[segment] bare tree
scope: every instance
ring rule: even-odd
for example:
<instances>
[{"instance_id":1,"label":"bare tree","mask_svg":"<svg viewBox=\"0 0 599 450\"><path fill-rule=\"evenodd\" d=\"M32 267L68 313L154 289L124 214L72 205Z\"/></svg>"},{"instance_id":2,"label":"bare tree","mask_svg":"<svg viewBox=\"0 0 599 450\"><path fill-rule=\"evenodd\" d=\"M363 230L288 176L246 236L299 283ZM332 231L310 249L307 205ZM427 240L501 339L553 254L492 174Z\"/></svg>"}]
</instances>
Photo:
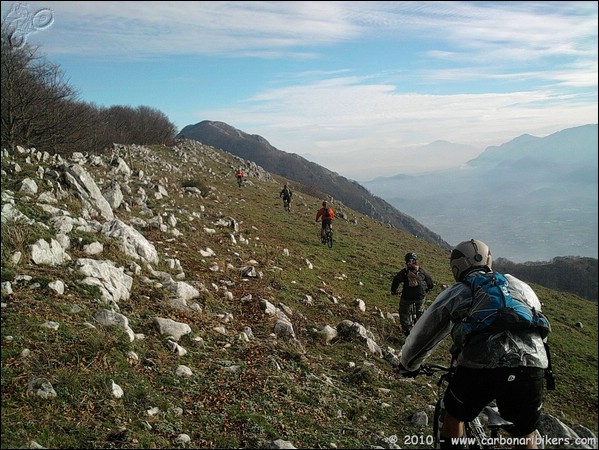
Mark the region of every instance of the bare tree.
<instances>
[{"instance_id":1,"label":"bare tree","mask_svg":"<svg viewBox=\"0 0 599 450\"><path fill-rule=\"evenodd\" d=\"M52 64L36 54L38 50L28 44L13 46L10 37L10 27L2 23L1 70L1 143L3 147L14 149L17 145L33 146L40 150L64 154L74 151L100 152L114 143L125 144L142 144L167 143L173 140L177 130L173 123L160 111L147 106L132 107L128 106L112 106L106 109L77 100L77 93L68 83L58 65Z\"/></svg>"},{"instance_id":2,"label":"bare tree","mask_svg":"<svg viewBox=\"0 0 599 450\"><path fill-rule=\"evenodd\" d=\"M169 121L168 117L158 110L147 106L139 106L136 111L137 117L135 122L136 138L139 143L147 144L148 143L165 143L174 139L177 131L175 126Z\"/></svg>"},{"instance_id":3,"label":"bare tree","mask_svg":"<svg viewBox=\"0 0 599 450\"><path fill-rule=\"evenodd\" d=\"M69 151L84 150L94 153L100 153L107 147L112 145L112 142L106 138L106 125L102 119L100 108L90 103L80 102L71 102L66 106L65 117L69 117L70 128L68 137L64 143L63 148Z\"/></svg>"},{"instance_id":4,"label":"bare tree","mask_svg":"<svg viewBox=\"0 0 599 450\"><path fill-rule=\"evenodd\" d=\"M13 148L17 145L34 146L39 149L56 153L64 153L76 150L91 143L89 137L93 124L94 109L76 100L77 93L65 80L60 68L37 55L37 49L27 44L17 47L11 45L9 30L3 25L2 32L1 65L2 83L1 117L2 121L1 138L3 147Z\"/></svg>"},{"instance_id":5,"label":"bare tree","mask_svg":"<svg viewBox=\"0 0 599 450\"><path fill-rule=\"evenodd\" d=\"M76 126L73 120L79 117L77 110L74 106L77 94L68 84L58 66L37 55L37 49L27 44L16 48L11 45L7 29L3 25L2 32L1 63L2 105L2 126L1 133L2 145L13 149L16 145L34 146L39 149L55 152L62 146L72 145L73 130Z\"/></svg>"},{"instance_id":6,"label":"bare tree","mask_svg":"<svg viewBox=\"0 0 599 450\"><path fill-rule=\"evenodd\" d=\"M135 120L135 111L133 107L116 105L103 110L101 114L103 120L106 124L106 136L112 143L128 144L135 143L133 137L132 139Z\"/></svg>"},{"instance_id":7,"label":"bare tree","mask_svg":"<svg viewBox=\"0 0 599 450\"><path fill-rule=\"evenodd\" d=\"M5 147L13 148L20 143L22 131L27 125L27 121L22 118L22 111L27 109L28 100L25 95L21 93L23 84L27 80L28 76L27 64L32 58L29 47L24 47L20 49L14 50L10 42L10 35L9 31L3 23L1 35L1 57L0 61L1 83L1 98L0 102L1 120L1 129L0 133L2 146Z\"/></svg>"},{"instance_id":8,"label":"bare tree","mask_svg":"<svg viewBox=\"0 0 599 450\"><path fill-rule=\"evenodd\" d=\"M166 143L174 139L176 132L176 128L172 122L163 113L156 109L146 106L141 106L134 108L127 106L112 106L101 113L101 115L106 124L106 129L107 135L112 137L112 142L116 142L122 144L147 144Z\"/></svg>"}]
</instances>

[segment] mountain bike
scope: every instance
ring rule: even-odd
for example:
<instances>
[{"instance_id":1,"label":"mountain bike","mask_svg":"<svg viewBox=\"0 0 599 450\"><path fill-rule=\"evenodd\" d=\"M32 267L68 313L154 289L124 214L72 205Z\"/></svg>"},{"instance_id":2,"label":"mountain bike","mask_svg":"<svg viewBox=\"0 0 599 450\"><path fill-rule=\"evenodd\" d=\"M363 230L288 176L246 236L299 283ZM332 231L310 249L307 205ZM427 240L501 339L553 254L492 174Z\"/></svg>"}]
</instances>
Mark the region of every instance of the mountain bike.
<instances>
[{"instance_id":1,"label":"mountain bike","mask_svg":"<svg viewBox=\"0 0 599 450\"><path fill-rule=\"evenodd\" d=\"M284 204L284 208L287 212L291 212L290 203L290 199L286 198L283 199Z\"/></svg>"},{"instance_id":2,"label":"mountain bike","mask_svg":"<svg viewBox=\"0 0 599 450\"><path fill-rule=\"evenodd\" d=\"M243 177L239 176L237 176L237 179L238 187L241 188L243 183Z\"/></svg>"},{"instance_id":3,"label":"mountain bike","mask_svg":"<svg viewBox=\"0 0 599 450\"><path fill-rule=\"evenodd\" d=\"M418 307L416 303L412 303L409 307L409 318L411 323L410 330L414 327L419 317L418 312ZM422 306L423 310L425 309L426 303L426 297L424 298ZM425 289L425 294L428 294L432 289L433 288L429 289ZM399 292L400 297L402 292Z\"/></svg>"},{"instance_id":4,"label":"mountain bike","mask_svg":"<svg viewBox=\"0 0 599 450\"><path fill-rule=\"evenodd\" d=\"M409 307L409 317L411 324L410 330L413 328L416 323L418 319L418 309L416 303L412 303Z\"/></svg>"},{"instance_id":5,"label":"mountain bike","mask_svg":"<svg viewBox=\"0 0 599 450\"><path fill-rule=\"evenodd\" d=\"M409 331L411 331L414 327L418 319L418 308L416 303L411 303L409 306L408 312L409 324ZM401 297L402 291L400 291L395 294L391 294L395 296ZM424 307L424 302L423 304L423 309Z\"/></svg>"},{"instance_id":6,"label":"mountain bike","mask_svg":"<svg viewBox=\"0 0 599 450\"><path fill-rule=\"evenodd\" d=\"M508 431L514 424L502 418L495 407L488 404L478 416L470 422L464 422L464 437L467 448L474 449L513 448L509 439L501 438L500 430ZM433 448L440 449L441 432L443 425L443 420L445 413L443 396L448 383L456 368L453 364L449 367L436 364L423 364L419 372L428 375L432 375L439 371L443 372L437 382L438 390L438 398L435 406L433 420L433 431L432 440ZM543 448L542 440L538 431L536 433L538 448ZM486 425L483 427L483 418Z\"/></svg>"},{"instance_id":7,"label":"mountain bike","mask_svg":"<svg viewBox=\"0 0 599 450\"><path fill-rule=\"evenodd\" d=\"M411 331L415 324L418 319L417 310L417 306L414 302L409 305L408 314L409 322L409 330ZM402 291L400 291L391 295L399 297L401 298ZM405 330L403 330L403 326L401 326L402 330L405 335Z\"/></svg>"},{"instance_id":8,"label":"mountain bike","mask_svg":"<svg viewBox=\"0 0 599 450\"><path fill-rule=\"evenodd\" d=\"M325 233L321 240L323 244L325 244L330 248L332 248L333 244L333 232L330 226L330 225L327 224L325 229Z\"/></svg>"}]
</instances>

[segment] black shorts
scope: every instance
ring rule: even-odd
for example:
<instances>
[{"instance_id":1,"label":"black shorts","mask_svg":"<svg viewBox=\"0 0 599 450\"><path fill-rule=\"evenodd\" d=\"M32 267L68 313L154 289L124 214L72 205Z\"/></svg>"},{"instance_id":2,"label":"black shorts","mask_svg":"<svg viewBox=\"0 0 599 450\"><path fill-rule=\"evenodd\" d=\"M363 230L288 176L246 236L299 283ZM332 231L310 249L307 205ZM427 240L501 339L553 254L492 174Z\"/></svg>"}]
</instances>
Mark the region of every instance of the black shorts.
<instances>
[{"instance_id":1,"label":"black shorts","mask_svg":"<svg viewBox=\"0 0 599 450\"><path fill-rule=\"evenodd\" d=\"M512 435L516 437L526 436L537 429L540 417L543 399L544 379L544 369L531 367L500 368L494 369L473 369L459 366L444 395L445 410L452 416L461 421L467 422L473 420L491 400L495 400L502 418L513 423L514 427L509 430Z\"/></svg>"},{"instance_id":2,"label":"black shorts","mask_svg":"<svg viewBox=\"0 0 599 450\"><path fill-rule=\"evenodd\" d=\"M332 219L330 218L323 218L322 220L322 224L321 228L324 229L328 226L326 225L332 225Z\"/></svg>"}]
</instances>

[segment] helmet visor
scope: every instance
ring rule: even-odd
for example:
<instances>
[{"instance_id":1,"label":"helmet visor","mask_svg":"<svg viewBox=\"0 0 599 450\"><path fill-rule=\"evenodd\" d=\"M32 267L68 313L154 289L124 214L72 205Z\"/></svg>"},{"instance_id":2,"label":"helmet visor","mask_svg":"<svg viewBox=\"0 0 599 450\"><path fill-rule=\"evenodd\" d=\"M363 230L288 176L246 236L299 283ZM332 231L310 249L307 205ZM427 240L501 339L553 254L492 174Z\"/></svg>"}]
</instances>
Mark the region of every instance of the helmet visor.
<instances>
[{"instance_id":1,"label":"helmet visor","mask_svg":"<svg viewBox=\"0 0 599 450\"><path fill-rule=\"evenodd\" d=\"M454 249L451 254L450 256L450 260L452 261L461 258L465 258L466 256L463 252L457 249Z\"/></svg>"}]
</instances>

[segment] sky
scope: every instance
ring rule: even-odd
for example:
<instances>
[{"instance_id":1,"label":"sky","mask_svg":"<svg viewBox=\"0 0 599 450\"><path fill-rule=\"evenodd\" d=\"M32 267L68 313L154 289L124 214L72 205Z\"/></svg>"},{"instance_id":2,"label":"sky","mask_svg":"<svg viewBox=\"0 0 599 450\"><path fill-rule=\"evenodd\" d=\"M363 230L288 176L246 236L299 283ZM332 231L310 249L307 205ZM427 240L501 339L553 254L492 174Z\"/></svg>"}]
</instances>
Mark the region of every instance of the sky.
<instances>
[{"instance_id":1,"label":"sky","mask_svg":"<svg viewBox=\"0 0 599 450\"><path fill-rule=\"evenodd\" d=\"M120 1L52 2L2 2L2 18L16 27L23 42L39 47L38 54L60 67L69 85L78 92L80 100L106 108L114 105L147 106L162 111L178 129L206 120L221 121L250 134L260 135L279 150L297 154L357 182L402 173L418 173L456 167L479 155L486 147L504 144L523 134L542 137L567 128L598 122L598 1L548 2L544 1L392 2L268 1L138 2Z\"/></svg>"}]
</instances>

